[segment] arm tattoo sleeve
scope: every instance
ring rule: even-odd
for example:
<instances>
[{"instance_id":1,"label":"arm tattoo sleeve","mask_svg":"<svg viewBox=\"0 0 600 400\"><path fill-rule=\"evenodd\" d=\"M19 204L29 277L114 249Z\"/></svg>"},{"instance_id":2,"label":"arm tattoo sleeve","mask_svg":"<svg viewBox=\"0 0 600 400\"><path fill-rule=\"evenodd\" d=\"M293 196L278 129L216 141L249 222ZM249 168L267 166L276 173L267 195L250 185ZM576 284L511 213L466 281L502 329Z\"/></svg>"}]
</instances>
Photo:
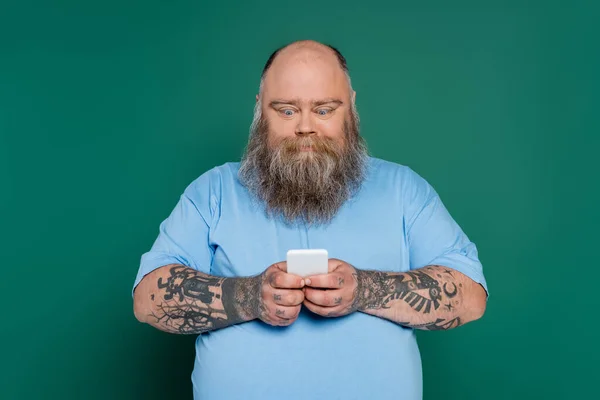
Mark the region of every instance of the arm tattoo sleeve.
<instances>
[{"instance_id":1,"label":"arm tattoo sleeve","mask_svg":"<svg viewBox=\"0 0 600 400\"><path fill-rule=\"evenodd\" d=\"M355 277L357 284L355 296L355 307L360 311L388 319L405 326L417 329L430 330L445 330L457 327L475 318L471 318L472 311L466 308L468 294L465 288L468 278L454 270L441 266L432 265L416 270L403 273L357 270Z\"/></svg>"},{"instance_id":2,"label":"arm tattoo sleeve","mask_svg":"<svg viewBox=\"0 0 600 400\"><path fill-rule=\"evenodd\" d=\"M182 334L197 334L250 320L257 317L259 309L261 280L261 276L246 278L226 278L207 275L193 269L184 266L176 265L168 269L169 275L158 277L156 291L150 294L154 304L150 323L165 331Z\"/></svg>"}]
</instances>

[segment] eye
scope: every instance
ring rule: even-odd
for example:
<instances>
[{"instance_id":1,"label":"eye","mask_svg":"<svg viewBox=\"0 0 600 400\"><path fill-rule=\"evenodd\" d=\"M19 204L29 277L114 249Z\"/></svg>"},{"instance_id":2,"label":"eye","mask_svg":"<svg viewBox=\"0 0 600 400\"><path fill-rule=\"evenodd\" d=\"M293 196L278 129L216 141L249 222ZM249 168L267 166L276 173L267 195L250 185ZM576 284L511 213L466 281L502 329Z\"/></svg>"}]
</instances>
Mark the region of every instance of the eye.
<instances>
[{"instance_id":1,"label":"eye","mask_svg":"<svg viewBox=\"0 0 600 400\"><path fill-rule=\"evenodd\" d=\"M282 109L278 111L286 117L290 117L294 115L295 114L294 110L290 109Z\"/></svg>"},{"instance_id":2,"label":"eye","mask_svg":"<svg viewBox=\"0 0 600 400\"><path fill-rule=\"evenodd\" d=\"M327 116L333 110L329 109L320 109L318 110L317 111L318 115L323 116Z\"/></svg>"}]
</instances>

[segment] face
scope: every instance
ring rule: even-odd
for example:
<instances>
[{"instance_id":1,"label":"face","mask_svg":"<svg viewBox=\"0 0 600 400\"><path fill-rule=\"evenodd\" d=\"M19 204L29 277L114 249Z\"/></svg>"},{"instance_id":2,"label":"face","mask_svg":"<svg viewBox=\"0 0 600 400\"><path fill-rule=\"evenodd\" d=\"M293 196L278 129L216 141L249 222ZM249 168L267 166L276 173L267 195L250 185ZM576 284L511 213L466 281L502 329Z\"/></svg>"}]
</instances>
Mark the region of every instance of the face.
<instances>
[{"instance_id":1,"label":"face","mask_svg":"<svg viewBox=\"0 0 600 400\"><path fill-rule=\"evenodd\" d=\"M313 150L310 143L321 140L334 141L340 145L344 145L344 124L347 120L354 96L351 94L346 76L339 66L333 54L309 54L290 56L283 55L274 62L265 79L261 101L262 112L269 125L269 146L276 147L285 139L291 140L295 139L306 144L298 150L309 152Z\"/></svg>"},{"instance_id":2,"label":"face","mask_svg":"<svg viewBox=\"0 0 600 400\"><path fill-rule=\"evenodd\" d=\"M249 142L239 170L240 181L265 204L268 214L280 214L287 222L326 223L332 219L343 204L361 184L363 178L366 155L366 147L359 133L359 121L346 77L336 60L297 58L274 63L264 82L262 96L258 100L251 129Z\"/></svg>"}]
</instances>

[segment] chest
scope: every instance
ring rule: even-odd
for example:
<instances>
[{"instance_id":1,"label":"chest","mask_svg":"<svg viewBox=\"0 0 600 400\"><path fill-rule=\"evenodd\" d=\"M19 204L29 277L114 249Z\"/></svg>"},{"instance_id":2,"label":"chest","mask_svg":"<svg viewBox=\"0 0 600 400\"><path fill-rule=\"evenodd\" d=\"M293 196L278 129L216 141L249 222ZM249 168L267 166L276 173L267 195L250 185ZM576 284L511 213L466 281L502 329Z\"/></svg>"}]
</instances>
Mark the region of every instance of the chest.
<instances>
[{"instance_id":1,"label":"chest","mask_svg":"<svg viewBox=\"0 0 600 400\"><path fill-rule=\"evenodd\" d=\"M405 232L402 206L393 195L371 194L367 192L348 202L341 208L331 223L319 227L290 226L273 219L267 218L259 207L248 199L243 199L244 194L237 193L244 201L233 203L222 202L218 223L211 229L210 244L215 250L210 273L221 276L250 276L258 274L274 263L284 261L288 249L321 248L328 250L330 258L337 258L347 262L358 268L391 271L405 271L409 269L408 247Z\"/></svg>"}]
</instances>

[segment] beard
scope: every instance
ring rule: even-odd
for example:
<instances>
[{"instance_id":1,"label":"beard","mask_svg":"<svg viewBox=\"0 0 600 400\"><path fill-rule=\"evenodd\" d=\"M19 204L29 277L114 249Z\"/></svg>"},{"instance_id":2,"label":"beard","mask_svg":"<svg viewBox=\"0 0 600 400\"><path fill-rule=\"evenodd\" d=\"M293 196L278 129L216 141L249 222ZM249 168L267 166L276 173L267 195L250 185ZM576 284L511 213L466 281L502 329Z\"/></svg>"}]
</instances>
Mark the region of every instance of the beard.
<instances>
[{"instance_id":1,"label":"beard","mask_svg":"<svg viewBox=\"0 0 600 400\"><path fill-rule=\"evenodd\" d=\"M241 162L239 173L240 182L265 205L267 214L271 216L282 216L287 223L324 224L330 222L344 203L353 196L360 187L365 175L366 163L368 153L364 140L359 133L359 118L354 106L350 109L349 117L344 124L342 141L326 137L313 136L299 137L286 137L272 147L269 143L269 123L262 115L259 101L256 106L248 144ZM306 147L310 147L310 151L303 151Z\"/></svg>"}]
</instances>

